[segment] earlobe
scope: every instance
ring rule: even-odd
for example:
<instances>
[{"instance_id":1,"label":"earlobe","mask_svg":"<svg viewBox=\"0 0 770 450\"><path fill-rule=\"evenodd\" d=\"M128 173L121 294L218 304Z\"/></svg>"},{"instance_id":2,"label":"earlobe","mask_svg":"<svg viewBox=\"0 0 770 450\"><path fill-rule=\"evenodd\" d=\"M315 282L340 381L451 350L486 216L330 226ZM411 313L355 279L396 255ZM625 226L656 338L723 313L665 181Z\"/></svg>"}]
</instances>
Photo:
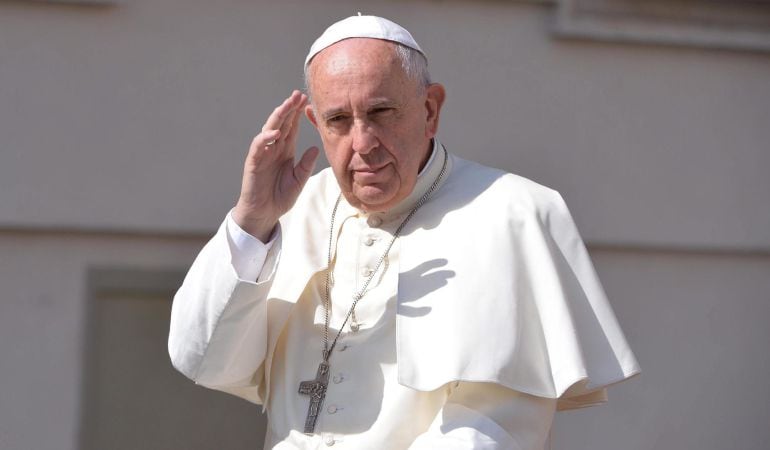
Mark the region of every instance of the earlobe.
<instances>
[{"instance_id":1,"label":"earlobe","mask_svg":"<svg viewBox=\"0 0 770 450\"><path fill-rule=\"evenodd\" d=\"M312 105L309 104L305 106L305 110L304 111L306 116L311 123L316 129L318 128L318 124L314 114L314 109L313 111Z\"/></svg>"},{"instance_id":2,"label":"earlobe","mask_svg":"<svg viewBox=\"0 0 770 450\"><path fill-rule=\"evenodd\" d=\"M433 138L437 133L439 122L440 112L444 102L446 93L443 85L436 83L431 83L426 89L426 95L425 106L427 111L426 124L426 138Z\"/></svg>"}]
</instances>

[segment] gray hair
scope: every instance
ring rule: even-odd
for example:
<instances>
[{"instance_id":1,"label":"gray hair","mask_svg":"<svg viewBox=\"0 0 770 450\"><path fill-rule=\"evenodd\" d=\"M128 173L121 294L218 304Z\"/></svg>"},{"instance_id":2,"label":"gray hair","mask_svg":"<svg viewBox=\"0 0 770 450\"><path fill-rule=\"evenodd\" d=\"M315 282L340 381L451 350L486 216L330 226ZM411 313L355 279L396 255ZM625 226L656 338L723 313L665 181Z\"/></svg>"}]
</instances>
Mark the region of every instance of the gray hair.
<instances>
[{"instance_id":1,"label":"gray hair","mask_svg":"<svg viewBox=\"0 0 770 450\"><path fill-rule=\"evenodd\" d=\"M431 84L431 78L428 69L428 65L426 57L420 52L412 48L393 41L395 52L401 63L402 68L409 79L416 81L418 86L418 94L422 94L427 87ZM305 92L312 98L310 90L310 82L311 74L310 67L314 59L313 57L304 68L304 78Z\"/></svg>"}]
</instances>

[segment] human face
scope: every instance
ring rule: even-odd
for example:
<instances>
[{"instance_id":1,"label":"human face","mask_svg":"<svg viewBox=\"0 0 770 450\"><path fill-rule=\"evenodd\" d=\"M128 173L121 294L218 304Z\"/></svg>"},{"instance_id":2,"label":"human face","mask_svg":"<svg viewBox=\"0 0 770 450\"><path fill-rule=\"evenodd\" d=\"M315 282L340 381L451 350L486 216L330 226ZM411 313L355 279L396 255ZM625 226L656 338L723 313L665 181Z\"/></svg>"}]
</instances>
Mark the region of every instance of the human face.
<instances>
[{"instance_id":1,"label":"human face","mask_svg":"<svg viewBox=\"0 0 770 450\"><path fill-rule=\"evenodd\" d=\"M430 141L436 134L440 109L445 96L442 85L433 84L424 89L407 76L395 51L395 44L378 39L356 38L341 41L323 50L313 59L309 68L312 103L306 109L306 114L320 134L328 160L343 194L350 204L365 211L386 211L408 196L414 188L418 173L430 155Z\"/></svg>"}]
</instances>

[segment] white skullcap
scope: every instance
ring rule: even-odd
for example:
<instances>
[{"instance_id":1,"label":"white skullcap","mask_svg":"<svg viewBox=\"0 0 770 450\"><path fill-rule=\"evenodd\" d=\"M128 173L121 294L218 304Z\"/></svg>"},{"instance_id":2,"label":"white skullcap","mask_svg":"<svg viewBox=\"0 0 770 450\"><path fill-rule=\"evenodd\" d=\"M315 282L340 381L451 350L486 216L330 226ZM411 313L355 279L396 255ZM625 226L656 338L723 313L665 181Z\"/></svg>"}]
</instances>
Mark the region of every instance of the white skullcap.
<instances>
[{"instance_id":1,"label":"white skullcap","mask_svg":"<svg viewBox=\"0 0 770 450\"><path fill-rule=\"evenodd\" d=\"M375 16L362 16L359 12L358 16L352 16L337 22L327 28L321 36L313 43L305 60L305 68L316 54L335 43L350 38L371 38L392 41L417 50L425 57L425 54L409 32L399 25L387 19Z\"/></svg>"}]
</instances>

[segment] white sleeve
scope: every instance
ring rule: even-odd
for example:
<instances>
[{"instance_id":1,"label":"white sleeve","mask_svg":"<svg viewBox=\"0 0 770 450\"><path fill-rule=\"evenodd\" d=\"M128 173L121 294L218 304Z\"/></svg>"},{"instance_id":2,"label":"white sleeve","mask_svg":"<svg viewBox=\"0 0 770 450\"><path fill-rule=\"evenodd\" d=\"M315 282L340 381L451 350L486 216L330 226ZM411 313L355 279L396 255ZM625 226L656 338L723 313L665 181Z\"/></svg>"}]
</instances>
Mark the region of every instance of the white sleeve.
<instances>
[{"instance_id":1,"label":"white sleeve","mask_svg":"<svg viewBox=\"0 0 770 450\"><path fill-rule=\"evenodd\" d=\"M276 243L269 252L265 250L259 261L250 261L252 270L258 265L263 273L259 282L256 275L246 280L238 275L233 260L244 261L242 256L235 257L226 218L215 235L204 247L196 258L174 298L171 314L168 348L172 363L176 369L198 384L234 394L256 403L261 403L263 393L260 389L264 375L264 361L267 350L267 309L266 300L280 250L280 227L276 232Z\"/></svg>"},{"instance_id":2,"label":"white sleeve","mask_svg":"<svg viewBox=\"0 0 770 450\"><path fill-rule=\"evenodd\" d=\"M446 403L427 431L418 437L409 448L413 450L443 449L448 450L542 450L547 440L556 407L556 399L543 398L521 393L493 383L461 382L452 391Z\"/></svg>"},{"instance_id":3,"label":"white sleeve","mask_svg":"<svg viewBox=\"0 0 770 450\"><path fill-rule=\"evenodd\" d=\"M231 211L225 219L229 245L232 257L231 263L236 273L241 280L258 280L259 275L263 267L268 254L276 239L278 233L274 231L269 242L264 243L241 228L234 219Z\"/></svg>"}]
</instances>

